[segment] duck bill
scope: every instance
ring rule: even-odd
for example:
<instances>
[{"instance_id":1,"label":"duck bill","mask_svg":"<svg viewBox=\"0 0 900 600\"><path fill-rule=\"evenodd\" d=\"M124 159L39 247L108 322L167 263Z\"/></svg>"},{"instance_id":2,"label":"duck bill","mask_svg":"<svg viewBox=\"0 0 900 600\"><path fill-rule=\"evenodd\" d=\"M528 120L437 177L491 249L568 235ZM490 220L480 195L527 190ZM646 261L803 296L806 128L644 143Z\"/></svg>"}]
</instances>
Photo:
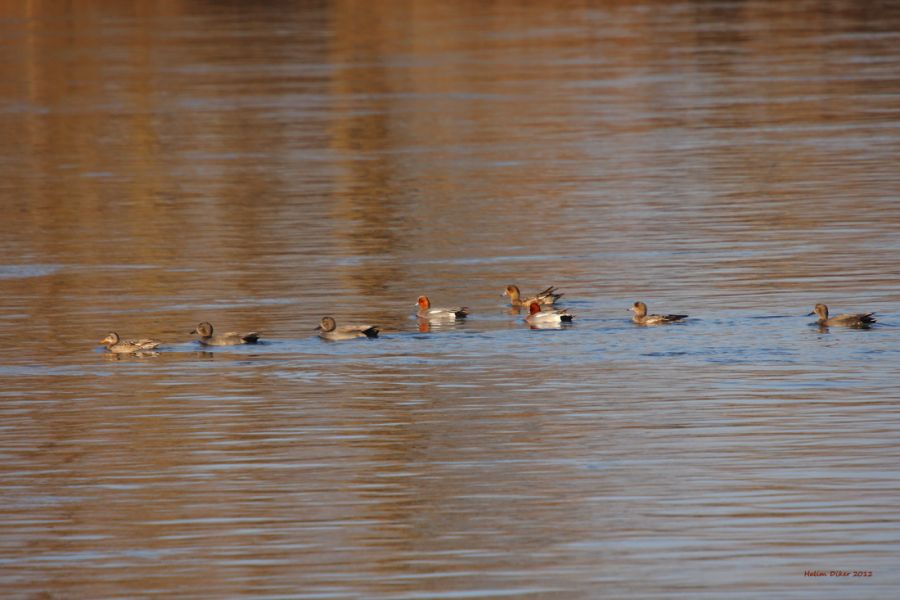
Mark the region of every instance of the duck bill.
<instances>
[{"instance_id":1,"label":"duck bill","mask_svg":"<svg viewBox=\"0 0 900 600\"><path fill-rule=\"evenodd\" d=\"M815 314L815 312L811 312L806 315L807 316L814 316Z\"/></svg>"}]
</instances>

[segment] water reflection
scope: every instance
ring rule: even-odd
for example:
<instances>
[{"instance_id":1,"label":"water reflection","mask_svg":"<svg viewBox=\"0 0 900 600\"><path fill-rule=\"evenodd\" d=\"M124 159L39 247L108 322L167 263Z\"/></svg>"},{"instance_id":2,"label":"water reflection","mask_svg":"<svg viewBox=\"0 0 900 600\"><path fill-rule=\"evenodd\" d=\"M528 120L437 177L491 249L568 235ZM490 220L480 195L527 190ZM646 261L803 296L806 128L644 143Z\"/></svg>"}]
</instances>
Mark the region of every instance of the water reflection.
<instances>
[{"instance_id":1,"label":"water reflection","mask_svg":"<svg viewBox=\"0 0 900 600\"><path fill-rule=\"evenodd\" d=\"M0 130L8 141L1 165L0 364L4 495L0 503L0 584L12 596L270 596L379 598L607 595L626 598L754 597L777 593L887 597L896 589L897 517L898 360L897 188L898 13L886 4L749 2L525 3L502 0L488 3L417 2L404 8L370 1L84 5L0 5L0 32L10 58L0 62ZM562 332L534 333L498 291L511 280L528 291L559 284L578 323ZM803 315L817 302L876 310L881 323L872 329L820 328ZM202 349L185 333L202 320L265 333L265 344ZM132 331L163 341L158 357L99 355L95 341L109 330ZM384 334L367 344L327 344L311 331L326 313L341 323L378 322ZM692 316L679 327L635 327L624 310L637 297ZM416 318L411 299L423 293L472 307L467 321L431 323ZM868 581L808 581L801 573L817 567L873 570Z\"/></svg>"},{"instance_id":2,"label":"water reflection","mask_svg":"<svg viewBox=\"0 0 900 600\"><path fill-rule=\"evenodd\" d=\"M160 355L160 351L139 351L127 354L107 352L103 352L103 355L106 360L116 360L139 359L156 357Z\"/></svg>"}]
</instances>

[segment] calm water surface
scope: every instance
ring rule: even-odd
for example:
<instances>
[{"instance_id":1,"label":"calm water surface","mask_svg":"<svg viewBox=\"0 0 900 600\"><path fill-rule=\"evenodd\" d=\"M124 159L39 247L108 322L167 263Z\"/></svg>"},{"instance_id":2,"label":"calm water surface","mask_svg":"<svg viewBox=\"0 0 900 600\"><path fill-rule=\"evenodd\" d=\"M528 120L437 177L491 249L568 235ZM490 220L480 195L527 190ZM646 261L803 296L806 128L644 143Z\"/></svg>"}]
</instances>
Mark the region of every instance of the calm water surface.
<instances>
[{"instance_id":1,"label":"calm water surface","mask_svg":"<svg viewBox=\"0 0 900 600\"><path fill-rule=\"evenodd\" d=\"M0 586L10 598L236 597L251 598L888 598L900 590L900 268L900 11L895 3L830 2L444 3L139 3L0 6L0 530ZM527 291L558 284L577 321L563 330L530 331L499 295L510 282ZM223 330L260 330L265 344L202 352L187 333L203 319ZM311 336L323 314L382 326L382 338L333 344ZM871 330L819 330L806 315L818 301L837 311L878 311L880 324ZM459 326L420 328L412 316L416 297L425 292L437 304L471 306L472 317ZM159 357L115 357L100 352L97 341L110 331L165 340ZM637 299L659 312L687 312L685 324L645 329L630 324L627 309ZM804 577L805 570L871 570L872 577Z\"/></svg>"}]
</instances>

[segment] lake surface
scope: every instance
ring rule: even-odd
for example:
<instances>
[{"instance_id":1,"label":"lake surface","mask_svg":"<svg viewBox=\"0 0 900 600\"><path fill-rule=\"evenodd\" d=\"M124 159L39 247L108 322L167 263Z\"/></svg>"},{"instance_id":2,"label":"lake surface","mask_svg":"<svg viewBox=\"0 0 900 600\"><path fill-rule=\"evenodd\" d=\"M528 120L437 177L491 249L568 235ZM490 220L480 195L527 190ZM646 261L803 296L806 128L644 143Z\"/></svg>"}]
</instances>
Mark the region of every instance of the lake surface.
<instances>
[{"instance_id":1,"label":"lake surface","mask_svg":"<svg viewBox=\"0 0 900 600\"><path fill-rule=\"evenodd\" d=\"M31 599L157 597L227 598L889 598L900 590L900 14L898 4L853 2L415 3L139 3L0 6L0 582L4 597ZM530 292L557 284L576 322L560 330L530 330L500 295L511 282ZM220 330L260 330L266 343L203 351L188 333L204 319ZM382 327L381 338L328 344L311 331L323 315ZM869 330L816 327L807 315L818 301L839 312L877 311L880 324ZM108 332L164 340L159 356L142 358L104 354L97 343ZM439 305L471 307L471 317L458 325L424 328L413 316L420 293ZM655 312L689 313L683 324L651 328L632 325L628 308L640 299ZM871 576L828 576L835 570L871 572Z\"/></svg>"}]
</instances>

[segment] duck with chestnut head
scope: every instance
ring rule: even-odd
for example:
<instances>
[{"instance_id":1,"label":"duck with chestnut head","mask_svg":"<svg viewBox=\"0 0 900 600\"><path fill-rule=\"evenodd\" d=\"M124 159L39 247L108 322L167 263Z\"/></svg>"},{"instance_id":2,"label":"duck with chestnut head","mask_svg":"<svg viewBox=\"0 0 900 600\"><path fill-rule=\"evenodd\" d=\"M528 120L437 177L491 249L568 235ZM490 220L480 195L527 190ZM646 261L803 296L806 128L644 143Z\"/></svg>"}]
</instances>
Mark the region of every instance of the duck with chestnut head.
<instances>
[{"instance_id":1,"label":"duck with chestnut head","mask_svg":"<svg viewBox=\"0 0 900 600\"><path fill-rule=\"evenodd\" d=\"M432 307L429 298L423 295L418 297L417 302L417 306L418 310L416 314L418 318L430 321L451 321L465 318L468 314L468 307L450 308L446 308Z\"/></svg>"},{"instance_id":2,"label":"duck with chestnut head","mask_svg":"<svg viewBox=\"0 0 900 600\"><path fill-rule=\"evenodd\" d=\"M524 320L533 328L558 328L565 323L571 323L575 317L567 310L558 310L550 309L546 310L537 302L532 302L529 306L529 313Z\"/></svg>"}]
</instances>

